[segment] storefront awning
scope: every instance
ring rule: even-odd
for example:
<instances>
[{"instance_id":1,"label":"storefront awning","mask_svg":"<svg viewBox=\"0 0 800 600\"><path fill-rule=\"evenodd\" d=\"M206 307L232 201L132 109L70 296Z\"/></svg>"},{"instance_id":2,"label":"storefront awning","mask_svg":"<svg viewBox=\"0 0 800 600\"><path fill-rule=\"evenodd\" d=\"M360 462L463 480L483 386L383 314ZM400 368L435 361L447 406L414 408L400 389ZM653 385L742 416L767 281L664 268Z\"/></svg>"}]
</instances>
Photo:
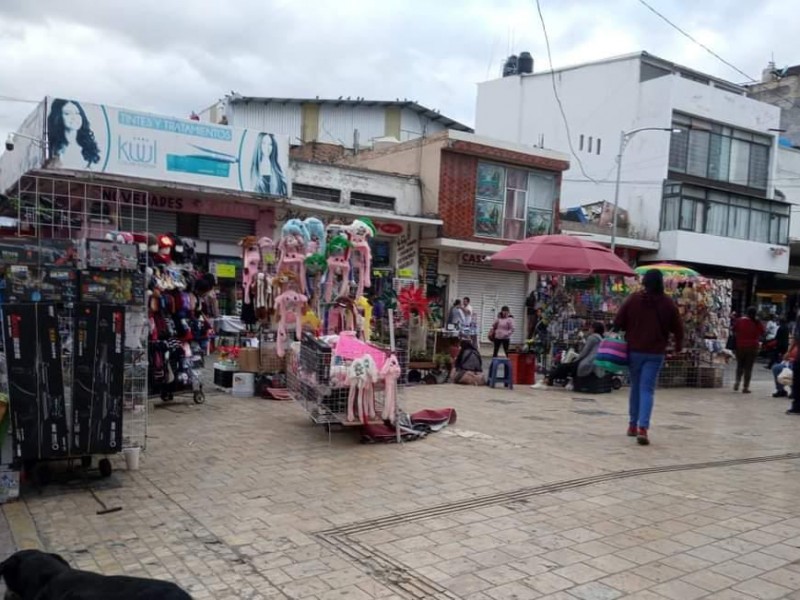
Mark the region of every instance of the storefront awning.
<instances>
[{"instance_id":1,"label":"storefront awning","mask_svg":"<svg viewBox=\"0 0 800 600\"><path fill-rule=\"evenodd\" d=\"M618 236L616 239L616 247L625 248L647 251L657 251L660 246L658 241L645 240ZM605 245L610 246L611 242L611 234L607 235L594 233L589 233L581 231L573 231L562 227L562 234L580 237L598 243Z\"/></svg>"},{"instance_id":2,"label":"storefront awning","mask_svg":"<svg viewBox=\"0 0 800 600\"><path fill-rule=\"evenodd\" d=\"M478 242L449 238L436 238L434 239L424 239L420 240L420 247L445 250L455 250L477 252L489 254L499 251L507 247L506 245Z\"/></svg>"},{"instance_id":3,"label":"storefront awning","mask_svg":"<svg viewBox=\"0 0 800 600\"><path fill-rule=\"evenodd\" d=\"M437 226L444 225L441 219L398 214L371 210L360 207L352 207L337 205L325 206L318 202L307 201L296 198L290 198L289 200L279 200L279 206L287 206L316 213L320 213L333 214L347 216L356 218L361 217L368 217L373 220L386 221L393 221L426 225Z\"/></svg>"}]
</instances>

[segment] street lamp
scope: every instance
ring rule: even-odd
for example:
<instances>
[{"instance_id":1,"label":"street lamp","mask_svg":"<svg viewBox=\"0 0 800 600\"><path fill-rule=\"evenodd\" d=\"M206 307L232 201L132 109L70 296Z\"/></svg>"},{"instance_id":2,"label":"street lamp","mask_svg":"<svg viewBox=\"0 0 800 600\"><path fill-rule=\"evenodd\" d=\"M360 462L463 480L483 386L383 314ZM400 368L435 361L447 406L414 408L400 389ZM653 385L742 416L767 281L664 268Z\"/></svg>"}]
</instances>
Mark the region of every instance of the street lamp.
<instances>
[{"instance_id":1,"label":"street lamp","mask_svg":"<svg viewBox=\"0 0 800 600\"><path fill-rule=\"evenodd\" d=\"M645 131L664 131L672 133L680 133L682 129L669 127L665 128L659 127L643 127L626 132L622 131L620 137L620 142L618 154L616 158L617 165L612 223L611 249L612 253L616 251L616 244L618 215L619 193L620 187L622 156L629 140L638 133Z\"/></svg>"}]
</instances>

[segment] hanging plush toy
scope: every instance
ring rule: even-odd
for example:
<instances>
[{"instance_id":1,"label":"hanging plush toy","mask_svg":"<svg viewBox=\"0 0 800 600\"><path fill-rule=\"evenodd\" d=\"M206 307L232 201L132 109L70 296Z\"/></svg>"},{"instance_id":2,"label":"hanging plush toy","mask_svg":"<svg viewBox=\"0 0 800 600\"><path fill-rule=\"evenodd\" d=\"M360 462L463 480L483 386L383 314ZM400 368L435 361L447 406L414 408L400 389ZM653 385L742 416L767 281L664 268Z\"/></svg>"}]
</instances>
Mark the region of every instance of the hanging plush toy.
<instances>
[{"instance_id":1,"label":"hanging plush toy","mask_svg":"<svg viewBox=\"0 0 800 600\"><path fill-rule=\"evenodd\" d=\"M326 230L322 221L315 217L310 217L302 221L309 236L309 241L307 245L307 255L318 253L324 256L326 251Z\"/></svg>"},{"instance_id":2,"label":"hanging plush toy","mask_svg":"<svg viewBox=\"0 0 800 600\"><path fill-rule=\"evenodd\" d=\"M373 309L366 297L362 296L355 301L355 305L361 318L361 326L360 328L363 333L363 337L364 341L369 341L371 338L371 325Z\"/></svg>"},{"instance_id":3,"label":"hanging plush toy","mask_svg":"<svg viewBox=\"0 0 800 600\"><path fill-rule=\"evenodd\" d=\"M261 255L257 240L254 236L247 236L240 241L243 251L243 274L244 304L251 304L251 288L254 284L259 270Z\"/></svg>"},{"instance_id":4,"label":"hanging plush toy","mask_svg":"<svg viewBox=\"0 0 800 600\"><path fill-rule=\"evenodd\" d=\"M303 222L298 219L291 219L283 226L281 239L278 245L280 257L277 267L278 272L289 271L294 272L297 276L302 287L301 291L305 291L305 269L306 247L310 239L308 232Z\"/></svg>"},{"instance_id":5,"label":"hanging plush toy","mask_svg":"<svg viewBox=\"0 0 800 600\"><path fill-rule=\"evenodd\" d=\"M348 370L348 380L350 384L347 411L347 422L356 422L355 408L358 408L360 420L366 424L369 419L374 419L376 415L375 406L374 385L379 375L374 360L369 354L353 361Z\"/></svg>"},{"instance_id":6,"label":"hanging plush toy","mask_svg":"<svg viewBox=\"0 0 800 600\"><path fill-rule=\"evenodd\" d=\"M287 326L294 324L295 328L296 339L300 340L302 336L302 316L307 304L308 299L305 295L294 289L288 288L279 295L275 300L275 309L278 315L277 344L277 355L282 358L285 354L285 350L288 336Z\"/></svg>"},{"instance_id":7,"label":"hanging plush toy","mask_svg":"<svg viewBox=\"0 0 800 600\"><path fill-rule=\"evenodd\" d=\"M371 249L369 243L369 239L375 235L374 226L366 220L362 220L356 219L347 229L352 246L352 251L355 271L358 273L358 284L356 297L362 296L365 288L371 287L371 280L370 276L372 260Z\"/></svg>"},{"instance_id":8,"label":"hanging plush toy","mask_svg":"<svg viewBox=\"0 0 800 600\"><path fill-rule=\"evenodd\" d=\"M261 237L257 243L260 249L262 265L264 270L270 270L270 268L276 264L277 260L275 245L272 239L268 237Z\"/></svg>"},{"instance_id":9,"label":"hanging plush toy","mask_svg":"<svg viewBox=\"0 0 800 600\"><path fill-rule=\"evenodd\" d=\"M307 278L307 293L314 307L315 312L319 313L320 295L320 282L327 266L327 262L324 256L318 253L315 253L308 256L305 260L305 266Z\"/></svg>"},{"instance_id":10,"label":"hanging plush toy","mask_svg":"<svg viewBox=\"0 0 800 600\"><path fill-rule=\"evenodd\" d=\"M382 367L380 374L384 381L384 393L385 397L383 410L381 416L384 421L394 422L397 409L397 396L398 380L401 374L401 368L398 360L395 354L392 354Z\"/></svg>"},{"instance_id":11,"label":"hanging plush toy","mask_svg":"<svg viewBox=\"0 0 800 600\"><path fill-rule=\"evenodd\" d=\"M340 278L339 289L337 293L338 296L349 296L349 282L350 268L349 255L351 244L344 236L336 236L329 243L327 247L328 256L327 261L327 269L325 275L324 298L325 302L330 302L333 295L333 287L337 278Z\"/></svg>"},{"instance_id":12,"label":"hanging plush toy","mask_svg":"<svg viewBox=\"0 0 800 600\"><path fill-rule=\"evenodd\" d=\"M169 234L162 234L157 237L157 252L153 257L154 261L159 264L167 264L172 262L172 252L175 245L174 239Z\"/></svg>"}]
</instances>

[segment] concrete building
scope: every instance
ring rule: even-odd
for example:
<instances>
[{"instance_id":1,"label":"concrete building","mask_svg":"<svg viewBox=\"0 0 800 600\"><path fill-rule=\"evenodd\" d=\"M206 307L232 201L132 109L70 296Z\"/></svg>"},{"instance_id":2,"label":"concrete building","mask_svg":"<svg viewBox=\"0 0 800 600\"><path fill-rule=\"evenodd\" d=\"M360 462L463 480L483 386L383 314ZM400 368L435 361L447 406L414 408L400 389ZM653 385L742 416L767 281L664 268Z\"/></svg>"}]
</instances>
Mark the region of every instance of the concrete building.
<instances>
[{"instance_id":1,"label":"concrete building","mask_svg":"<svg viewBox=\"0 0 800 600\"><path fill-rule=\"evenodd\" d=\"M761 82L746 86L748 96L754 99L774 105L781 109L780 128L782 130L780 136L787 146L794 147L800 147L800 65L793 66L780 69L776 68L774 63L770 63L763 72Z\"/></svg>"},{"instance_id":2,"label":"concrete building","mask_svg":"<svg viewBox=\"0 0 800 600\"><path fill-rule=\"evenodd\" d=\"M747 97L747 89L642 52L548 72L515 75L479 84L476 123L476 133L532 146L545 146L570 153L571 167L563 179L562 207L614 201L616 162L622 132L628 132L622 163L619 207L627 211L628 225L618 231L618 245L639 254L639 260L666 260L692 264L708 275L724 275L735 280L734 304L739 307L753 295L759 276L787 272L790 205L774 195L780 108ZM565 223L565 227L609 243L611 226L605 235ZM562 106L569 126L568 130L561 113Z\"/></svg>"},{"instance_id":3,"label":"concrete building","mask_svg":"<svg viewBox=\"0 0 800 600\"><path fill-rule=\"evenodd\" d=\"M485 341L492 323L501 306L509 306L518 323L512 342L520 343L524 336L525 299L535 282L535 275L491 269L484 266L486 257L513 242L529 236L555 232L558 227L559 197L561 173L570 166L566 154L497 140L464 132L449 130L425 138L379 148L342 159L342 164L417 177L421 185L422 213L439 215L441 226L422 226L420 242L420 275L425 281L429 298L433 298L445 309L457 298L469 297L477 316L481 340Z\"/></svg>"},{"instance_id":4,"label":"concrete building","mask_svg":"<svg viewBox=\"0 0 800 600\"><path fill-rule=\"evenodd\" d=\"M472 129L434 110L409 100L381 101L360 98L318 99L258 97L229 94L199 114L201 120L216 123L223 122L235 127L265 130L289 136L292 146L319 144L337 147L349 153L371 148L383 139L400 142L428 136L449 129L470 132Z\"/></svg>"}]
</instances>

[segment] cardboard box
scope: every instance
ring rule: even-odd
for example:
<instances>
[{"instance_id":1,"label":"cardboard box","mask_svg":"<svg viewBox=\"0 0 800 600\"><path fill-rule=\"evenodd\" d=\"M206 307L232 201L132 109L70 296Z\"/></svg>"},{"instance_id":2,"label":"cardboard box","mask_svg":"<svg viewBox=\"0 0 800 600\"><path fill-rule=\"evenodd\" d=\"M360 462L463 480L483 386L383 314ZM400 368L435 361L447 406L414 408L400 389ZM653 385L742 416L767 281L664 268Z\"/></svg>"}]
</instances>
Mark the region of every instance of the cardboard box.
<instances>
[{"instance_id":1,"label":"cardboard box","mask_svg":"<svg viewBox=\"0 0 800 600\"><path fill-rule=\"evenodd\" d=\"M259 349L255 348L240 348L238 359L239 371L250 373L258 373L260 370L260 364Z\"/></svg>"}]
</instances>

